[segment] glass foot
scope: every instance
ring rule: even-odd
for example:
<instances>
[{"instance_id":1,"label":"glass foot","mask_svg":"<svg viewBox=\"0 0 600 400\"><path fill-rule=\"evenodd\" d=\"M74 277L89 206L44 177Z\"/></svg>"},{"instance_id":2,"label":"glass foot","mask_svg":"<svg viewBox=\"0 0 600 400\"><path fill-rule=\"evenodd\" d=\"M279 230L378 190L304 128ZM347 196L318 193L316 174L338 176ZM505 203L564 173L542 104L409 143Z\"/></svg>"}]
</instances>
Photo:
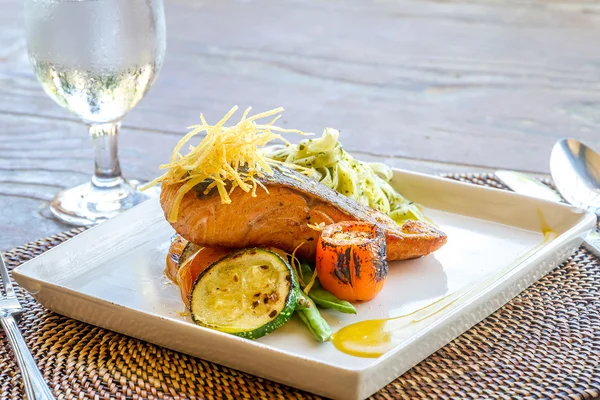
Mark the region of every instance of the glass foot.
<instances>
[{"instance_id":1,"label":"glass foot","mask_svg":"<svg viewBox=\"0 0 600 400\"><path fill-rule=\"evenodd\" d=\"M83 226L90 226L95 225L115 216L141 203L150 198L158 196L160 189L156 187L151 188L143 192L137 191L138 181L128 181L120 179L118 184L108 187L103 187L95 185L90 182L76 187L59 192L50 204L49 209L56 218L70 225Z\"/></svg>"}]
</instances>

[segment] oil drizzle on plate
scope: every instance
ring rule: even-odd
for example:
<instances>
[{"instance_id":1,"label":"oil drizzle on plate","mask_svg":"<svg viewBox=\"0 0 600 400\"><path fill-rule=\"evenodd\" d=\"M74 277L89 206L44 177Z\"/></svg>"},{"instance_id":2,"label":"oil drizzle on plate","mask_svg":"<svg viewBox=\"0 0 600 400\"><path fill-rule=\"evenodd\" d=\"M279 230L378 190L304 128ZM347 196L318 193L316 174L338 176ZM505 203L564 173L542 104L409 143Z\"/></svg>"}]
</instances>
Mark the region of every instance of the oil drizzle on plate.
<instances>
[{"instance_id":1,"label":"oil drizzle on plate","mask_svg":"<svg viewBox=\"0 0 600 400\"><path fill-rule=\"evenodd\" d=\"M555 237L557 234L549 225L543 214L542 210L539 207L537 211L540 225L540 230L542 234L543 234L545 238L549 234L553 234Z\"/></svg>"},{"instance_id":2,"label":"oil drizzle on plate","mask_svg":"<svg viewBox=\"0 0 600 400\"><path fill-rule=\"evenodd\" d=\"M399 338L406 338L410 333L418 328L418 323L443 310L451 305L461 296L457 296L457 292L453 292L427 305L410 313L391 318L383 319L369 320L356 323L349 325L341 329L333 335L332 342L337 349L347 354L359 357L372 358L377 358L394 347L400 342Z\"/></svg>"},{"instance_id":3,"label":"oil drizzle on plate","mask_svg":"<svg viewBox=\"0 0 600 400\"><path fill-rule=\"evenodd\" d=\"M538 208L538 214L541 232L544 236L543 241L519 257L506 267L481 282L467 286L457 291L448 294L425 306L410 313L390 318L363 321L346 326L341 329L333 335L332 342L338 350L352 356L368 358L376 358L384 354L421 329L423 321L445 310L450 310L452 305L458 300L468 294L481 289L510 271L531 255L557 237L557 233L549 226L544 217L542 211Z\"/></svg>"}]
</instances>

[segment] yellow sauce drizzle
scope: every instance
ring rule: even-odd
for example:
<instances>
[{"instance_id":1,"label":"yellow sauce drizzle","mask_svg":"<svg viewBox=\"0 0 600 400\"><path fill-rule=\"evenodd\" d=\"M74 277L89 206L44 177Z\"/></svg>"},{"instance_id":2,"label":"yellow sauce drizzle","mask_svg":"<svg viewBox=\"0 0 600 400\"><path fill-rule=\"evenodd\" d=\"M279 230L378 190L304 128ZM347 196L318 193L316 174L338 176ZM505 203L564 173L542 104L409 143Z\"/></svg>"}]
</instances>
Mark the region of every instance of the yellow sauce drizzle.
<instances>
[{"instance_id":1,"label":"yellow sauce drizzle","mask_svg":"<svg viewBox=\"0 0 600 400\"><path fill-rule=\"evenodd\" d=\"M349 325L341 329L332 336L332 341L337 349L347 354L359 357L370 358L376 358L395 347L399 342L400 337L406 337L407 330L413 330L418 323L441 311L455 302L460 296L456 296L457 292L453 292L425 306L410 313L391 318L383 319L369 320L356 323Z\"/></svg>"},{"instance_id":2,"label":"yellow sauce drizzle","mask_svg":"<svg viewBox=\"0 0 600 400\"><path fill-rule=\"evenodd\" d=\"M556 235L556 233L549 225L543 214L542 210L539 207L537 211L538 213L538 217L540 225L540 230L542 234L546 237L548 234L552 234Z\"/></svg>"},{"instance_id":3,"label":"yellow sauce drizzle","mask_svg":"<svg viewBox=\"0 0 600 400\"><path fill-rule=\"evenodd\" d=\"M509 265L491 276L482 282L467 286L455 292L450 293L430 304L404 315L390 318L363 321L346 326L341 329L332 336L332 342L339 351L356 357L377 358L398 345L422 328L423 323L429 318L445 310L449 312L454 304L461 298L475 291L480 290L503 275L509 272L527 258L557 237L558 233L549 226L540 209L538 209L541 233L545 236L543 241L519 257Z\"/></svg>"}]
</instances>

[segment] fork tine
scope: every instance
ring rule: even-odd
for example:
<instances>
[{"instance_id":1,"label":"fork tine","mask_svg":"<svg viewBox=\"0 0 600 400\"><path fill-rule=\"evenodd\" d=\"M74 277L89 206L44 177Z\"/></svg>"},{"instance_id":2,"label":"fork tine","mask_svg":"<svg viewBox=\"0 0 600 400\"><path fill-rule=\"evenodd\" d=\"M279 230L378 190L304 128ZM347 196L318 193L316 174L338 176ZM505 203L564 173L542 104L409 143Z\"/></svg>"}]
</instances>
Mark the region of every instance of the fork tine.
<instances>
[{"instance_id":1,"label":"fork tine","mask_svg":"<svg viewBox=\"0 0 600 400\"><path fill-rule=\"evenodd\" d=\"M0 251L0 274L4 285L6 297L16 297L15 292L9 277L8 270L5 263L1 253Z\"/></svg>"}]
</instances>

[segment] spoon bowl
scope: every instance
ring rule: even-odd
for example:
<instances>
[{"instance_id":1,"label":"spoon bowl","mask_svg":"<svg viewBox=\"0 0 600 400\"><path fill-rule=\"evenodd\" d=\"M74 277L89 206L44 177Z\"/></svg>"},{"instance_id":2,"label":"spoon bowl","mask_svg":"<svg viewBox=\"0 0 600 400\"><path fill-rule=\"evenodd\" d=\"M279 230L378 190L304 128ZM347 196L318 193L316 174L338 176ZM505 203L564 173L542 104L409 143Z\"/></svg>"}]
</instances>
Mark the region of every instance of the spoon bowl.
<instances>
[{"instance_id":1,"label":"spoon bowl","mask_svg":"<svg viewBox=\"0 0 600 400\"><path fill-rule=\"evenodd\" d=\"M566 201L575 206L590 211L596 211L600 209L600 155L592 149L576 139L561 139L553 147L550 158L550 170L557 189Z\"/></svg>"}]
</instances>

